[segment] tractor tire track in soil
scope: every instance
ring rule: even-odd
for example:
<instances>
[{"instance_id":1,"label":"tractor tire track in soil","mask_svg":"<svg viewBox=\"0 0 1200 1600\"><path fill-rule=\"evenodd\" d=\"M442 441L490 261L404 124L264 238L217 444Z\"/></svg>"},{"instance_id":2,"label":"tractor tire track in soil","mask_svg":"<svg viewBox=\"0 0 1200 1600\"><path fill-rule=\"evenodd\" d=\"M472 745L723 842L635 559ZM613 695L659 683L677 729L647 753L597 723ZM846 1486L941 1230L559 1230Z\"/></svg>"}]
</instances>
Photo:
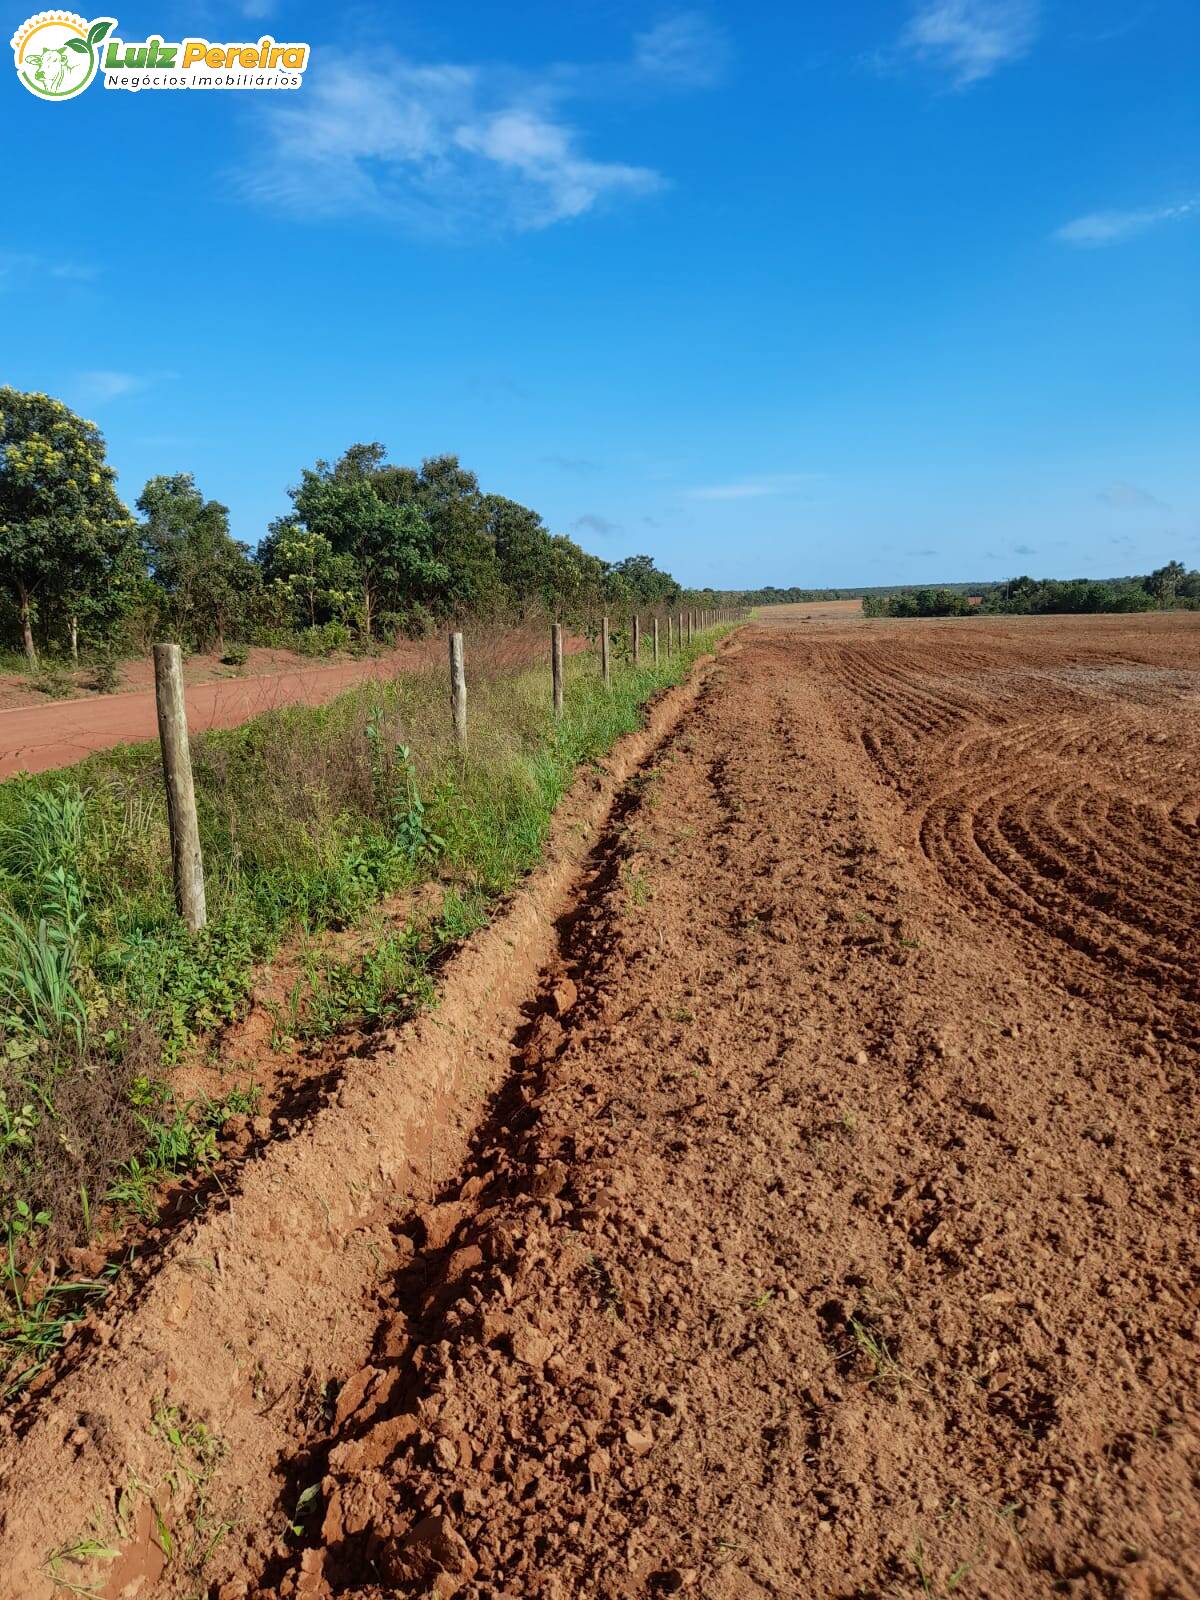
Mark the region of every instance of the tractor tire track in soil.
<instances>
[{"instance_id":1,"label":"tractor tire track in soil","mask_svg":"<svg viewBox=\"0 0 1200 1600\"><path fill-rule=\"evenodd\" d=\"M759 627L740 632L658 748L647 738L598 843L529 899L515 952L496 928L468 948L445 1028L426 1018L365 1061L287 1160L268 1151L229 1207L234 1238L196 1237L192 1257L222 1248L234 1287L198 1276L187 1335L147 1325L148 1311L53 1393L58 1411L8 1457L0 1499L5 1537L45 1552L44 1473L78 1448L88 1487L58 1499L85 1508L146 1461L146 1396L162 1393L230 1443L204 1491L174 1509L177 1538L225 1505L231 1528L190 1590L144 1519L102 1592L123 1597L535 1600L692 1594L707 1599L1075 1596L1077 1600L1183 1600L1200 1595L1196 1097L1200 633L1188 618L1103 624ZM372 1195L356 1196L372 1116L380 1168ZM298 1183L331 1198L335 1215L298 1236L311 1204ZM79 1376L106 1391L90 1424ZM112 1419L137 1400L142 1410L115 1440ZM157 1297L170 1312L179 1275Z\"/></svg>"}]
</instances>

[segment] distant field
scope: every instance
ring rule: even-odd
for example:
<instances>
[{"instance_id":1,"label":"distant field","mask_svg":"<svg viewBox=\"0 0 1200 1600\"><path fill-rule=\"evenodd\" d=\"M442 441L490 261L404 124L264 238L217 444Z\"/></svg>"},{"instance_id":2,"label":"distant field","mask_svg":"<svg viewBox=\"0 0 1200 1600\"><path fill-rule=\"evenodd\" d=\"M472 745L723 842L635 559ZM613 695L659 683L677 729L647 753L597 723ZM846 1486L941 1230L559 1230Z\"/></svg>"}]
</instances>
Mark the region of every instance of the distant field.
<instances>
[{"instance_id":1,"label":"distant field","mask_svg":"<svg viewBox=\"0 0 1200 1600\"><path fill-rule=\"evenodd\" d=\"M758 609L758 615L762 621L774 623L797 619L808 621L825 620L843 622L850 618L862 615L861 599L848 599L765 606Z\"/></svg>"}]
</instances>

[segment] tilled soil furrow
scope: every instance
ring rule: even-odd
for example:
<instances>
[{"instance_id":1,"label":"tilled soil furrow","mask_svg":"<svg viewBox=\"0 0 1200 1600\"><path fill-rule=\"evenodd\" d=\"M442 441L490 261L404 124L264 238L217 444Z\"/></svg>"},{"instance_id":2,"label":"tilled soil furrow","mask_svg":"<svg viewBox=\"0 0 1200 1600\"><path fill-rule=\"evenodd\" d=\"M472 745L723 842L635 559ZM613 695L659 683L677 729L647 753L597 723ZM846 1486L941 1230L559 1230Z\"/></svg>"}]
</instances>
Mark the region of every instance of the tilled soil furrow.
<instances>
[{"instance_id":1,"label":"tilled soil furrow","mask_svg":"<svg viewBox=\"0 0 1200 1600\"><path fill-rule=\"evenodd\" d=\"M328 1399L367 1360L380 1313L380 1289L414 1251L399 1223L457 1172L490 1094L508 1073L507 1042L553 941L553 919L570 900L590 840L606 827L618 785L649 758L703 685L709 664L701 660L690 683L665 693L647 712L647 728L620 741L603 766L585 769L555 818L545 860L492 922L445 963L439 1008L404 1026L380 1030L341 1063L341 1080L293 1136L269 1141L242 1162L222 1199L165 1243L150 1272L132 1273L108 1303L77 1329L54 1385L30 1401L18 1431L11 1413L0 1416L0 1598L44 1600L69 1588L115 1600L195 1600L265 1571L291 1549L314 1510L306 1471L318 1467Z\"/></svg>"},{"instance_id":2,"label":"tilled soil furrow","mask_svg":"<svg viewBox=\"0 0 1200 1600\"><path fill-rule=\"evenodd\" d=\"M846 725L844 692L803 671L795 634L752 633L627 799L541 981L535 1014L513 1037L513 1075L458 1181L409 1230L411 1258L393 1283L373 1362L342 1389L327 1440L319 1530L260 1592L316 1596L627 1597L686 1591L707 1597L949 1595L1191 1596L1198 1592L1193 1373L1196 1210L1191 1155L1180 1139L1194 1108L1195 1048L1112 1007L1072 995L1055 980L1053 932L983 916L945 893L942 863L912 846L912 818Z\"/></svg>"}]
</instances>

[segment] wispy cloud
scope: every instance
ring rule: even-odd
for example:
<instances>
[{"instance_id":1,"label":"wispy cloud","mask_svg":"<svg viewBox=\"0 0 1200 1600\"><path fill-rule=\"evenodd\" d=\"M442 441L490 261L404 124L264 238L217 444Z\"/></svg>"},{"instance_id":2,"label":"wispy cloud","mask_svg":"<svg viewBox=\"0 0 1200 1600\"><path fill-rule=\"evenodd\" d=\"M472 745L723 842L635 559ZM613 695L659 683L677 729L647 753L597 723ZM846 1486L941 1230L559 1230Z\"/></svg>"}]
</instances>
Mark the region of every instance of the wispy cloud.
<instances>
[{"instance_id":1,"label":"wispy cloud","mask_svg":"<svg viewBox=\"0 0 1200 1600\"><path fill-rule=\"evenodd\" d=\"M598 514L589 513L579 516L572 524L573 529L582 532L595 534L600 537L608 537L620 531L620 525Z\"/></svg>"},{"instance_id":2,"label":"wispy cloud","mask_svg":"<svg viewBox=\"0 0 1200 1600\"><path fill-rule=\"evenodd\" d=\"M104 401L118 398L146 389L153 381L152 377L121 371L104 369L83 371L76 375L74 386L79 393L87 399Z\"/></svg>"},{"instance_id":3,"label":"wispy cloud","mask_svg":"<svg viewBox=\"0 0 1200 1600\"><path fill-rule=\"evenodd\" d=\"M695 487L687 490L686 494L689 499L704 501L732 501L793 493L797 492L818 480L820 474L808 473L785 473L754 478L728 483Z\"/></svg>"},{"instance_id":4,"label":"wispy cloud","mask_svg":"<svg viewBox=\"0 0 1200 1600\"><path fill-rule=\"evenodd\" d=\"M79 282L90 282L98 276L98 268L93 265L65 260L52 261L32 253L0 251L0 289L23 279L35 284L39 278L49 277L60 281Z\"/></svg>"},{"instance_id":5,"label":"wispy cloud","mask_svg":"<svg viewBox=\"0 0 1200 1600\"><path fill-rule=\"evenodd\" d=\"M948 71L957 87L964 88L989 76L999 68L1026 55L1037 35L1039 23L1039 0L920 0L902 36L904 48Z\"/></svg>"},{"instance_id":6,"label":"wispy cloud","mask_svg":"<svg viewBox=\"0 0 1200 1600\"><path fill-rule=\"evenodd\" d=\"M1113 509L1138 511L1143 510L1162 510L1167 508L1163 502L1147 491L1133 484L1121 480L1113 483L1100 492L1098 496L1099 500Z\"/></svg>"},{"instance_id":7,"label":"wispy cloud","mask_svg":"<svg viewBox=\"0 0 1200 1600\"><path fill-rule=\"evenodd\" d=\"M600 463L588 458L574 457L557 454L550 454L542 457L543 463L568 473L585 475L601 471Z\"/></svg>"},{"instance_id":8,"label":"wispy cloud","mask_svg":"<svg viewBox=\"0 0 1200 1600\"><path fill-rule=\"evenodd\" d=\"M595 157L585 151L580 133L565 117L561 104L579 82L578 75L549 69L539 77L458 64L419 65L382 50L359 56L325 57L301 98L275 100L261 109L267 148L242 188L250 199L304 216L373 214L424 232L537 229L588 213L606 201L645 195L663 187L662 175L647 167Z\"/></svg>"},{"instance_id":9,"label":"wispy cloud","mask_svg":"<svg viewBox=\"0 0 1200 1600\"><path fill-rule=\"evenodd\" d=\"M1200 199L1193 198L1177 204L1141 209L1100 211L1084 215L1069 222L1056 230L1054 237L1061 242L1084 248L1095 248L1119 243L1136 236L1162 223L1177 220L1200 213Z\"/></svg>"},{"instance_id":10,"label":"wispy cloud","mask_svg":"<svg viewBox=\"0 0 1200 1600\"><path fill-rule=\"evenodd\" d=\"M699 11L683 11L668 18L635 37L634 61L638 70L651 77L683 87L702 87L714 84L723 76L728 61L729 51L726 35Z\"/></svg>"},{"instance_id":11,"label":"wispy cloud","mask_svg":"<svg viewBox=\"0 0 1200 1600\"><path fill-rule=\"evenodd\" d=\"M1013 545L1012 550L1013 554L1024 556L1032 556L1038 553L1036 548L1024 543Z\"/></svg>"}]
</instances>

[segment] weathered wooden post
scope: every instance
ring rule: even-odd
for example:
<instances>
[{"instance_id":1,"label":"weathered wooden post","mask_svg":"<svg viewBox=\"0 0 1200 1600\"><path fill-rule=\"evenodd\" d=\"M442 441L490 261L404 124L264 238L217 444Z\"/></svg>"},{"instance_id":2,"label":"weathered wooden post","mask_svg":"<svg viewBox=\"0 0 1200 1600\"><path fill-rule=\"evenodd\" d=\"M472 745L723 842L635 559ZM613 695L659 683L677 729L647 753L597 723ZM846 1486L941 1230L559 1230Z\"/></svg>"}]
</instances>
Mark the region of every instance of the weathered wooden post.
<instances>
[{"instance_id":1,"label":"weathered wooden post","mask_svg":"<svg viewBox=\"0 0 1200 1600\"><path fill-rule=\"evenodd\" d=\"M659 619L656 615L653 619L652 634L653 664L656 669L659 665L660 657L660 639L659 635L660 631Z\"/></svg>"},{"instance_id":2,"label":"weathered wooden post","mask_svg":"<svg viewBox=\"0 0 1200 1600\"><path fill-rule=\"evenodd\" d=\"M553 709L555 717L561 719L563 712L563 669L562 628L560 623L556 622L552 626L552 685Z\"/></svg>"},{"instance_id":3,"label":"weathered wooden post","mask_svg":"<svg viewBox=\"0 0 1200 1600\"><path fill-rule=\"evenodd\" d=\"M459 630L449 634L449 655L452 717L455 742L460 749L465 749L467 738L467 695L464 665L463 635Z\"/></svg>"},{"instance_id":4,"label":"weathered wooden post","mask_svg":"<svg viewBox=\"0 0 1200 1600\"><path fill-rule=\"evenodd\" d=\"M601 655L602 677L605 686L609 687L611 683L611 663L610 652L609 617L605 615L602 619L601 636Z\"/></svg>"},{"instance_id":5,"label":"weathered wooden post","mask_svg":"<svg viewBox=\"0 0 1200 1600\"><path fill-rule=\"evenodd\" d=\"M632 656L634 669L638 670L640 663L640 618L636 613L632 620Z\"/></svg>"},{"instance_id":6,"label":"weathered wooden post","mask_svg":"<svg viewBox=\"0 0 1200 1600\"><path fill-rule=\"evenodd\" d=\"M166 791L176 904L180 915L191 932L197 931L206 925L206 897L190 754L180 646L171 642L153 645L156 703Z\"/></svg>"},{"instance_id":7,"label":"weathered wooden post","mask_svg":"<svg viewBox=\"0 0 1200 1600\"><path fill-rule=\"evenodd\" d=\"M672 652L672 618L669 612L666 619L667 626L665 643L666 655L669 660Z\"/></svg>"}]
</instances>

